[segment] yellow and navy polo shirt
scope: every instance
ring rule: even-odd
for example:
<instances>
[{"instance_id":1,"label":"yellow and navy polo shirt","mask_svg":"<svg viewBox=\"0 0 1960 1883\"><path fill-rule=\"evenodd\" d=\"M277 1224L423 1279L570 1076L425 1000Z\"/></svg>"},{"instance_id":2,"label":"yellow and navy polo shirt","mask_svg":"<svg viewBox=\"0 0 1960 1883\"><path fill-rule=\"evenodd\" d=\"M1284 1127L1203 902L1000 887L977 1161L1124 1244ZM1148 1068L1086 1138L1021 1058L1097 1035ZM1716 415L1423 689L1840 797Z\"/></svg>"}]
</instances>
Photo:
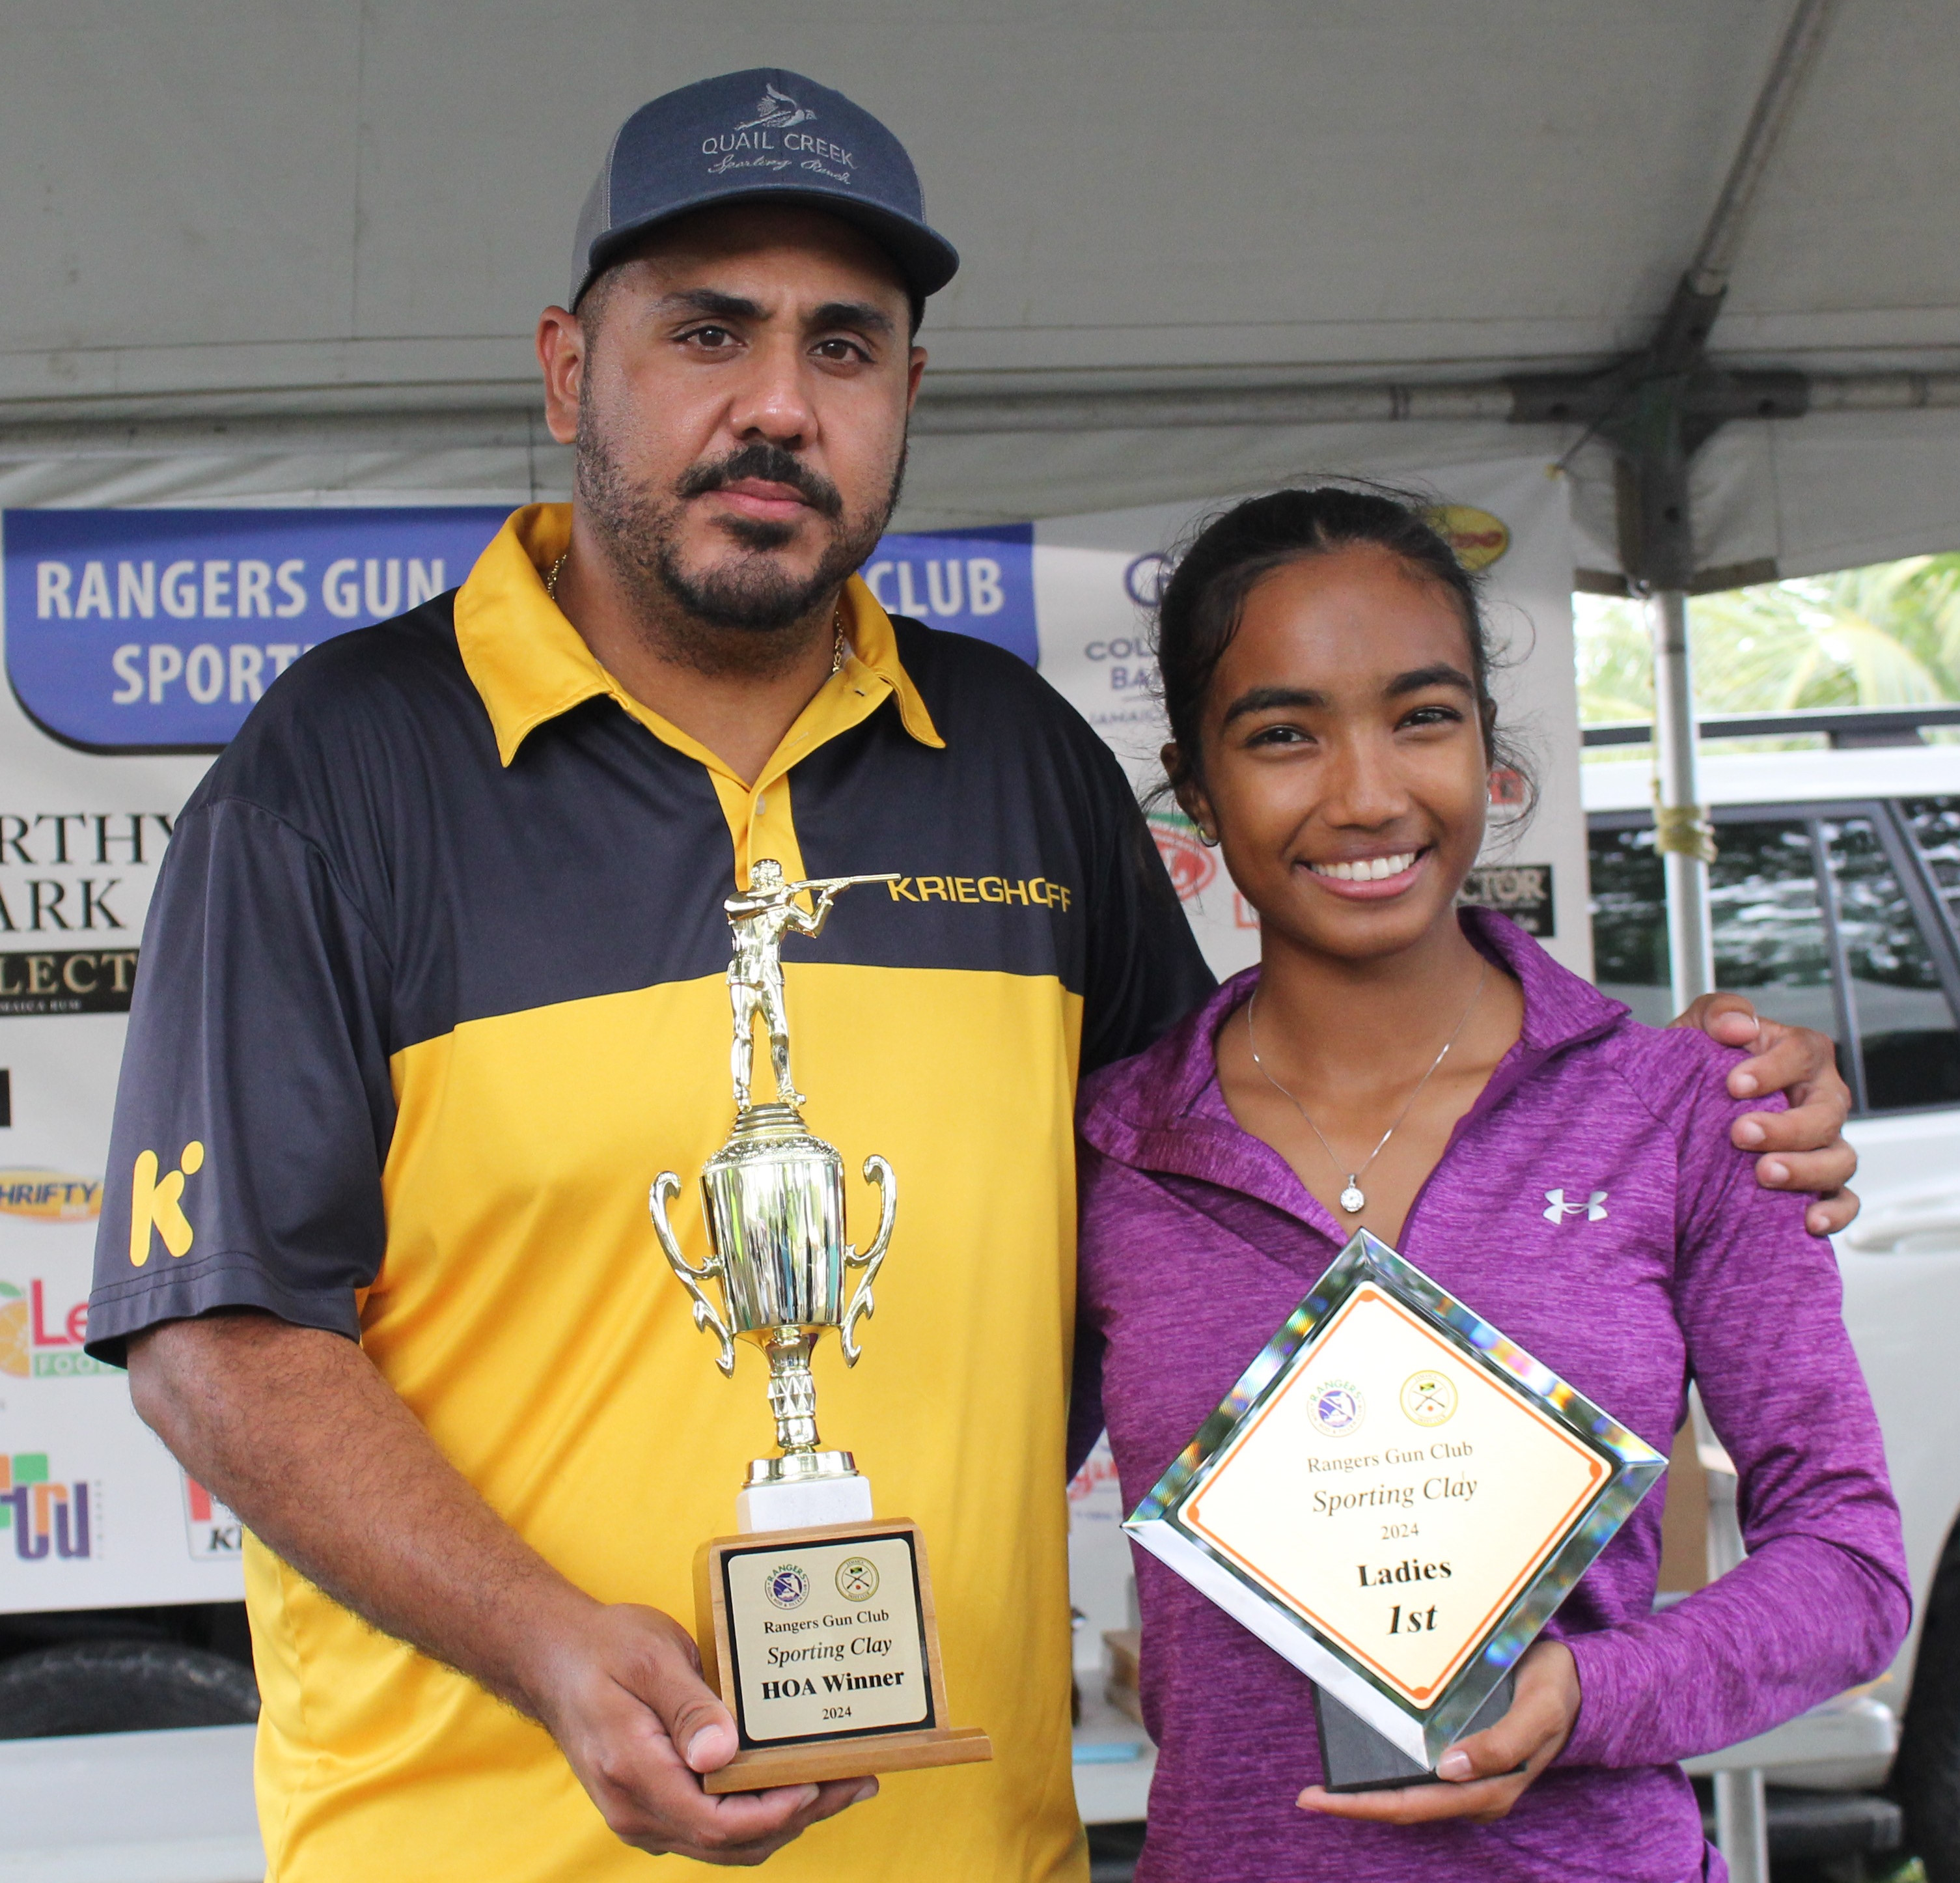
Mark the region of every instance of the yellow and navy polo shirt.
<instances>
[{"instance_id":1,"label":"yellow and navy polo shirt","mask_svg":"<svg viewBox=\"0 0 1960 1883\"><path fill-rule=\"evenodd\" d=\"M897 1172L897 1225L857 1369L826 1342L816 1361L825 1440L854 1450L881 1513L918 1519L930 1547L953 1716L993 1735L993 1764L887 1777L880 1798L810 1832L770 1864L782 1879L1012 1883L1083 1874L1070 1761L1063 1439L1074 1299L1072 1107L1078 1072L1144 1047L1210 985L1119 768L1087 726L1016 657L886 615L858 580L845 595L851 657L809 704L752 786L619 688L546 595L539 575L568 540L566 510L518 511L456 594L317 648L272 687L180 817L148 921L119 1097L89 1327L91 1353L119 1360L130 1333L163 1321L243 1305L355 1338L448 1457L500 1514L573 1582L603 1601L649 1603L692 1623L695 1547L730 1531L746 1461L773 1448L762 1358L745 1346L727 1381L654 1242L645 1200L657 1172L682 1172L681 1233L697 1261L708 1253L694 1177L731 1123L725 898L764 855L795 876L897 871L840 900L822 937L784 947L788 1007L810 1123L844 1153L860 1241L878 1200L854 1174L875 1151ZM377 1633L254 1542L246 1576L263 1705L256 1760L261 1826L276 1883L633 1878L651 1862L614 1840L543 1730L410 1648Z\"/></svg>"}]
</instances>

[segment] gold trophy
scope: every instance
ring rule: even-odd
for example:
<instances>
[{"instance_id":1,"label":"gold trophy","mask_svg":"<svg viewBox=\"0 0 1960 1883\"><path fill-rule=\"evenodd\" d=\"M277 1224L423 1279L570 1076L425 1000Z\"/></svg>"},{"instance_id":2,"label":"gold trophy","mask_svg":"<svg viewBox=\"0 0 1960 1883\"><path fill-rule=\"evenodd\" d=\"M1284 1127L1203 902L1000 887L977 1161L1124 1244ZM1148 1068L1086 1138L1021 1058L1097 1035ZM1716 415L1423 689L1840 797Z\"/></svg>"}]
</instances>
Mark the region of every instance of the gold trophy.
<instances>
[{"instance_id":1,"label":"gold trophy","mask_svg":"<svg viewBox=\"0 0 1960 1883\"><path fill-rule=\"evenodd\" d=\"M842 1156L809 1129L797 1108L805 1100L793 1084L781 948L787 935L818 935L838 894L854 884L896 880L889 875L786 881L777 861L756 862L748 889L724 903L734 940L727 978L734 1023L731 1069L737 1116L727 1142L702 1169L701 1186L711 1254L697 1266L683 1254L667 1211L682 1187L676 1172L661 1172L650 1194L652 1221L665 1257L692 1301L694 1323L718 1339L718 1366L732 1377L737 1338L752 1342L766 1358L778 1455L753 1460L737 1504L740 1534L705 1543L695 1558L698 1634L705 1673L735 1719L740 1748L729 1764L702 1781L711 1794L991 1759L985 1732L947 1725L947 1701L923 1540L910 1519L875 1520L870 1487L849 1451L822 1448L811 1362L823 1330L836 1328L847 1366L861 1358L857 1327L875 1311L872 1290L890 1241L896 1209L896 1177L882 1156L867 1157L862 1174L880 1190L881 1216L873 1241L862 1254L846 1241ZM753 1028L758 1016L765 1023L776 1091L774 1103L752 1103ZM847 1308L844 1292L849 1272L862 1271ZM720 1282L719 1308L706 1289Z\"/></svg>"}]
</instances>

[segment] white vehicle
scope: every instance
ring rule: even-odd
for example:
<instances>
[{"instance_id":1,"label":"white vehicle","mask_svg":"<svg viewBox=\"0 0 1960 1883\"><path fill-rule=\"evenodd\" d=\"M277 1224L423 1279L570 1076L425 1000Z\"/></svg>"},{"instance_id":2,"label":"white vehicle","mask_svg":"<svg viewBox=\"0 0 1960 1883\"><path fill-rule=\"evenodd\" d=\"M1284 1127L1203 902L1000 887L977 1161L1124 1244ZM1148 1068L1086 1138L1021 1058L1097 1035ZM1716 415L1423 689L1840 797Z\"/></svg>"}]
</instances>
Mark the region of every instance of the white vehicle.
<instances>
[{"instance_id":1,"label":"white vehicle","mask_svg":"<svg viewBox=\"0 0 1960 1883\"><path fill-rule=\"evenodd\" d=\"M1960 1311L1960 744L1927 744L1895 722L1879 731L1911 744L1869 745L1876 715L1815 715L1833 750L1704 757L1702 795L1713 808L1719 852L1712 873L1718 986L1747 993L1770 1013L1832 1034L1857 1108L1848 1134L1859 1153L1861 1216L1837 1241L1847 1322L1877 1408L1903 1519L1915 1602L1914 1626L1892 1670L1869 1693L1901 1722L1898 1751L1809 1763L1789 1776L1806 1786L1863 1788L1886 1783L1907 1809L1913 1843L1936 1875L1960 1862L1960 1410L1939 1387ZM1596 760L1585 766L1597 983L1645 1019L1665 1021L1671 1008L1659 859L1653 851L1650 766Z\"/></svg>"}]
</instances>

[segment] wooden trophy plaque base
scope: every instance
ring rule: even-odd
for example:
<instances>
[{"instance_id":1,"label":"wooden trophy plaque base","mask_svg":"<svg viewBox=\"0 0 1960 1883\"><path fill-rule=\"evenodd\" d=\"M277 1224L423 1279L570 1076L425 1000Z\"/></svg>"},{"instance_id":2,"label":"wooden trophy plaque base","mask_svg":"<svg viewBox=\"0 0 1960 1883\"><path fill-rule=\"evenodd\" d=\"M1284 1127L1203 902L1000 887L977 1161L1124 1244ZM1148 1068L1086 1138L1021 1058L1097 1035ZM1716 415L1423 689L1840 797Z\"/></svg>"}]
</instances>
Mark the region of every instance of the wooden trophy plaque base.
<instances>
[{"instance_id":1,"label":"wooden trophy plaque base","mask_svg":"<svg viewBox=\"0 0 1960 1883\"><path fill-rule=\"evenodd\" d=\"M899 1518L718 1537L702 1546L695 1562L698 1636L705 1679L717 1688L737 1724L740 1748L726 1767L702 1778L711 1795L991 1760L991 1745L984 1730L947 1725L944 1681L923 1541L915 1523Z\"/></svg>"}]
</instances>

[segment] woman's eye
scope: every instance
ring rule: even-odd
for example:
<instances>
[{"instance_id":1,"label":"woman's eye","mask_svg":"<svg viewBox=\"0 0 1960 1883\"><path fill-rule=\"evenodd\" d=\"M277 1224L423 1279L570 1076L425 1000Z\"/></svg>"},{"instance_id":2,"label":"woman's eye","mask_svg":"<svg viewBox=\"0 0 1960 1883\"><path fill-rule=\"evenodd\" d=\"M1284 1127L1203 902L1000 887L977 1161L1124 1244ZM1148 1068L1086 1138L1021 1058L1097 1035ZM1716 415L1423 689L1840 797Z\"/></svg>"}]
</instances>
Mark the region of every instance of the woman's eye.
<instances>
[{"instance_id":1,"label":"woman's eye","mask_svg":"<svg viewBox=\"0 0 1960 1883\"><path fill-rule=\"evenodd\" d=\"M1405 717L1401 723L1405 727L1423 727L1462 724L1464 716L1455 708L1441 706L1431 706L1415 709Z\"/></svg>"},{"instance_id":2,"label":"woman's eye","mask_svg":"<svg viewBox=\"0 0 1960 1883\"><path fill-rule=\"evenodd\" d=\"M1253 733L1246 741L1249 747L1290 745L1309 742L1310 735L1298 727L1282 724L1265 727Z\"/></svg>"}]
</instances>

